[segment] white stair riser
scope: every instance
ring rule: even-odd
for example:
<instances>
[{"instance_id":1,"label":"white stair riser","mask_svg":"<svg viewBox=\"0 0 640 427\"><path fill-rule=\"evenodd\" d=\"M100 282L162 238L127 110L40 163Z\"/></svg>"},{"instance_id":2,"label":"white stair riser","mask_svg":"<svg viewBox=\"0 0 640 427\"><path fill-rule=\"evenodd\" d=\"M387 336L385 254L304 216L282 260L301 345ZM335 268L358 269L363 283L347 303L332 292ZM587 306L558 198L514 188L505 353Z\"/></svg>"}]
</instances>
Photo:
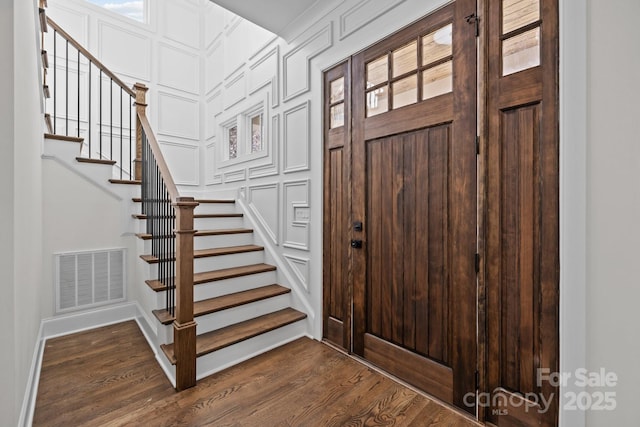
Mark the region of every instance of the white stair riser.
<instances>
[{"instance_id":1,"label":"white stair riser","mask_svg":"<svg viewBox=\"0 0 640 427\"><path fill-rule=\"evenodd\" d=\"M75 162L76 157L80 156L80 144L75 142L63 141L52 139L45 139L44 144L44 154L54 156L69 163L73 160Z\"/></svg>"},{"instance_id":2,"label":"white stair riser","mask_svg":"<svg viewBox=\"0 0 640 427\"><path fill-rule=\"evenodd\" d=\"M197 328L197 334L201 334L254 318L260 316L290 307L291 301L290 294L285 294L279 296L226 310L220 312L198 317L196 318Z\"/></svg>"},{"instance_id":3,"label":"white stair riser","mask_svg":"<svg viewBox=\"0 0 640 427\"><path fill-rule=\"evenodd\" d=\"M277 311L284 309L290 306L291 302L290 294L285 294L279 296L247 304L218 312L196 317L195 320L197 324L197 335L219 329ZM169 343L173 342L173 325L163 325L158 322L159 336L165 337L161 343Z\"/></svg>"},{"instance_id":4,"label":"white stair riser","mask_svg":"<svg viewBox=\"0 0 640 427\"><path fill-rule=\"evenodd\" d=\"M264 262L264 251L255 251L244 253L234 254L203 258L194 259L194 272L196 273L243 266L262 263Z\"/></svg>"},{"instance_id":5,"label":"white stair riser","mask_svg":"<svg viewBox=\"0 0 640 427\"><path fill-rule=\"evenodd\" d=\"M194 228L197 230L208 230L227 229L231 229L242 228L244 225L244 221L243 217L224 217L222 218L194 218Z\"/></svg>"},{"instance_id":6,"label":"white stair riser","mask_svg":"<svg viewBox=\"0 0 640 427\"><path fill-rule=\"evenodd\" d=\"M251 252L227 255L194 259L194 273L199 273L223 269L262 263L264 262L264 255L263 251L257 251L255 252ZM148 278L154 279L157 278L158 264L149 264Z\"/></svg>"},{"instance_id":7,"label":"white stair riser","mask_svg":"<svg viewBox=\"0 0 640 427\"><path fill-rule=\"evenodd\" d=\"M99 182L108 182L108 180L112 178L112 171L113 167L109 165L97 164L84 163L76 161L75 167L84 174Z\"/></svg>"},{"instance_id":8,"label":"white stair riser","mask_svg":"<svg viewBox=\"0 0 640 427\"><path fill-rule=\"evenodd\" d=\"M267 272L228 279L198 285L194 287L194 300L198 301L247 290L276 283L276 271Z\"/></svg>"},{"instance_id":9,"label":"white stair riser","mask_svg":"<svg viewBox=\"0 0 640 427\"><path fill-rule=\"evenodd\" d=\"M200 203L195 209L195 214L207 214L234 213L238 212L238 210L235 203Z\"/></svg>"},{"instance_id":10,"label":"white stair riser","mask_svg":"<svg viewBox=\"0 0 640 427\"><path fill-rule=\"evenodd\" d=\"M214 373L249 359L267 351L280 346L295 339L305 336L308 332L307 319L302 320L255 337L225 348L206 355L202 356L197 359L197 379L201 379Z\"/></svg>"},{"instance_id":11,"label":"white stair riser","mask_svg":"<svg viewBox=\"0 0 640 427\"><path fill-rule=\"evenodd\" d=\"M246 245L253 244L254 238L253 233L242 233L238 234L229 234L210 236L196 236L194 239L194 249L205 249L227 247Z\"/></svg>"}]
</instances>

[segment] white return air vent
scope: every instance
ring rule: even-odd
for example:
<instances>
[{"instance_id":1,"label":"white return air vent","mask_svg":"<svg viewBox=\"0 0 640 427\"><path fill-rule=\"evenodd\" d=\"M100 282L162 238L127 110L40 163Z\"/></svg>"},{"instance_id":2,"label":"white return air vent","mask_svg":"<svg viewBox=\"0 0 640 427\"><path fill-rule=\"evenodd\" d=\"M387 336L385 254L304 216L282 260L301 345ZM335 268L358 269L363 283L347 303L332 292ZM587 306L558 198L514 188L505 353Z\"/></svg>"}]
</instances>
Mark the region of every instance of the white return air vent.
<instances>
[{"instance_id":1,"label":"white return air vent","mask_svg":"<svg viewBox=\"0 0 640 427\"><path fill-rule=\"evenodd\" d=\"M63 253L55 254L55 278L56 312L61 313L125 301L126 270L125 259L126 250L122 248L87 252Z\"/></svg>"}]
</instances>

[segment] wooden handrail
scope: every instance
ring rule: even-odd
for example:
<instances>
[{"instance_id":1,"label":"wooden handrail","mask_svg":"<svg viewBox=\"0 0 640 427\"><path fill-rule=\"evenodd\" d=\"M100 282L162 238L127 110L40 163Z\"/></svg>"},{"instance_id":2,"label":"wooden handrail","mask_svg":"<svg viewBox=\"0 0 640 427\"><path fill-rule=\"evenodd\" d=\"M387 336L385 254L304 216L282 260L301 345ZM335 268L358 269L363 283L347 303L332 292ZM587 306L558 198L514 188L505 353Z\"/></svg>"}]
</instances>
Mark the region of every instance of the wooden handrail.
<instances>
[{"instance_id":1,"label":"wooden handrail","mask_svg":"<svg viewBox=\"0 0 640 427\"><path fill-rule=\"evenodd\" d=\"M173 203L176 203L180 195L164 158L156 138L149 122L145 114L138 112L137 115L155 159L165 184L170 197Z\"/></svg>"},{"instance_id":2,"label":"wooden handrail","mask_svg":"<svg viewBox=\"0 0 640 427\"><path fill-rule=\"evenodd\" d=\"M110 78L128 94L135 99L135 92L130 88L119 78L86 49L49 17L47 17L48 24L81 53L101 70L104 74Z\"/></svg>"}]
</instances>

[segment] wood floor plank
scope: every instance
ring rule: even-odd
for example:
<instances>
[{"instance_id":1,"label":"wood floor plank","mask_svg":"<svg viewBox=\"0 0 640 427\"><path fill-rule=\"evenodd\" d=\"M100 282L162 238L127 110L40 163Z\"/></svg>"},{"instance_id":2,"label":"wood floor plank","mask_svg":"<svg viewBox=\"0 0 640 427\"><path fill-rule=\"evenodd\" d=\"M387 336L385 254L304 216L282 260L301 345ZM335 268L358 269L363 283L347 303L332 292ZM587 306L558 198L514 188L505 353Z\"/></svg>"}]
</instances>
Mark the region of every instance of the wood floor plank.
<instances>
[{"instance_id":1,"label":"wood floor plank","mask_svg":"<svg viewBox=\"0 0 640 427\"><path fill-rule=\"evenodd\" d=\"M131 321L50 340L45 345L33 426L217 426L383 426L476 426L480 425L453 410L423 396L324 344L305 337L199 381L195 387L177 394L162 371L136 323Z\"/></svg>"}]
</instances>

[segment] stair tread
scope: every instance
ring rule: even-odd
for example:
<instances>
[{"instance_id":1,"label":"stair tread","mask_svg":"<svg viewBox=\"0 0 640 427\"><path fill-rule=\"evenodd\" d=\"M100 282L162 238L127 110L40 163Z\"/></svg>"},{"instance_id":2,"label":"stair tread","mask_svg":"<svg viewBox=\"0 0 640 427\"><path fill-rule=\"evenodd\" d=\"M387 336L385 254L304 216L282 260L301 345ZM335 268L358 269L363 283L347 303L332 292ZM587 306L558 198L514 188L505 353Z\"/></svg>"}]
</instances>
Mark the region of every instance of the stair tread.
<instances>
[{"instance_id":1,"label":"stair tread","mask_svg":"<svg viewBox=\"0 0 640 427\"><path fill-rule=\"evenodd\" d=\"M199 219L208 218L238 218L243 217L243 213L220 213L218 214L196 214L194 215L194 219L196 219L201 218ZM142 214L133 214L134 218L139 219L146 219L148 215Z\"/></svg>"},{"instance_id":2,"label":"stair tread","mask_svg":"<svg viewBox=\"0 0 640 427\"><path fill-rule=\"evenodd\" d=\"M231 199L196 199L196 202L203 204L235 204L236 201Z\"/></svg>"},{"instance_id":3,"label":"stair tread","mask_svg":"<svg viewBox=\"0 0 640 427\"><path fill-rule=\"evenodd\" d=\"M240 246L236 246L217 248L204 249L198 250L194 250L194 258L202 258L219 256L224 255L237 254L242 253L255 252L264 250L263 246L251 245L244 245ZM141 255L140 258L149 263L158 263L158 258L152 255Z\"/></svg>"},{"instance_id":4,"label":"stair tread","mask_svg":"<svg viewBox=\"0 0 640 427\"><path fill-rule=\"evenodd\" d=\"M292 308L287 308L265 315L261 316L200 335L196 337L196 356L200 357L229 346L293 323L306 318L307 315ZM175 357L172 344L161 345L163 351L172 364L176 363Z\"/></svg>"},{"instance_id":5,"label":"stair tread","mask_svg":"<svg viewBox=\"0 0 640 427\"><path fill-rule=\"evenodd\" d=\"M213 199L196 199L194 200L198 203L205 204L235 204L235 200ZM141 203L142 199L138 197L131 199L136 203Z\"/></svg>"},{"instance_id":6,"label":"stair tread","mask_svg":"<svg viewBox=\"0 0 640 427\"><path fill-rule=\"evenodd\" d=\"M243 213L218 213L214 214L194 214L194 218L236 218L243 217Z\"/></svg>"},{"instance_id":7,"label":"stair tread","mask_svg":"<svg viewBox=\"0 0 640 427\"><path fill-rule=\"evenodd\" d=\"M262 264L256 264L230 268L216 270L194 274L194 285L196 285L228 279L267 272L274 271L278 268L268 264L260 263ZM158 292L166 290L166 286L159 280L148 280L144 282L154 291Z\"/></svg>"},{"instance_id":8,"label":"stair tread","mask_svg":"<svg viewBox=\"0 0 640 427\"><path fill-rule=\"evenodd\" d=\"M47 139L57 140L71 142L82 143L84 142L84 138L54 134L50 133L45 133L44 136Z\"/></svg>"},{"instance_id":9,"label":"stair tread","mask_svg":"<svg viewBox=\"0 0 640 427\"><path fill-rule=\"evenodd\" d=\"M201 230L197 231L195 235L196 237L201 236L225 235L230 234L236 234L253 233L253 229L240 228L235 229L221 229L205 230Z\"/></svg>"},{"instance_id":10,"label":"stair tread","mask_svg":"<svg viewBox=\"0 0 640 427\"><path fill-rule=\"evenodd\" d=\"M284 287L276 284L266 286L200 301L194 302L194 317L206 315L247 304L290 293L290 289ZM166 310L154 310L153 313L160 322L166 325L174 321L174 317Z\"/></svg>"},{"instance_id":11,"label":"stair tread","mask_svg":"<svg viewBox=\"0 0 640 427\"><path fill-rule=\"evenodd\" d=\"M272 265L262 263L258 264L230 268L194 274L194 284L200 284L204 283L249 275L272 271L276 271L276 267Z\"/></svg>"},{"instance_id":12,"label":"stair tread","mask_svg":"<svg viewBox=\"0 0 640 427\"><path fill-rule=\"evenodd\" d=\"M113 179L109 179L109 182L113 184L135 185L141 185L142 182L139 180L127 180Z\"/></svg>"},{"instance_id":13,"label":"stair tread","mask_svg":"<svg viewBox=\"0 0 640 427\"><path fill-rule=\"evenodd\" d=\"M114 166L117 162L114 160L96 159L81 157L76 157L77 162L86 163L101 164Z\"/></svg>"},{"instance_id":14,"label":"stair tread","mask_svg":"<svg viewBox=\"0 0 640 427\"><path fill-rule=\"evenodd\" d=\"M221 235L244 234L253 233L252 229L239 228L241 229L228 229L206 230L200 230L195 233L195 237L200 237ZM147 233L139 233L135 235L142 240L152 240L152 235Z\"/></svg>"}]
</instances>

